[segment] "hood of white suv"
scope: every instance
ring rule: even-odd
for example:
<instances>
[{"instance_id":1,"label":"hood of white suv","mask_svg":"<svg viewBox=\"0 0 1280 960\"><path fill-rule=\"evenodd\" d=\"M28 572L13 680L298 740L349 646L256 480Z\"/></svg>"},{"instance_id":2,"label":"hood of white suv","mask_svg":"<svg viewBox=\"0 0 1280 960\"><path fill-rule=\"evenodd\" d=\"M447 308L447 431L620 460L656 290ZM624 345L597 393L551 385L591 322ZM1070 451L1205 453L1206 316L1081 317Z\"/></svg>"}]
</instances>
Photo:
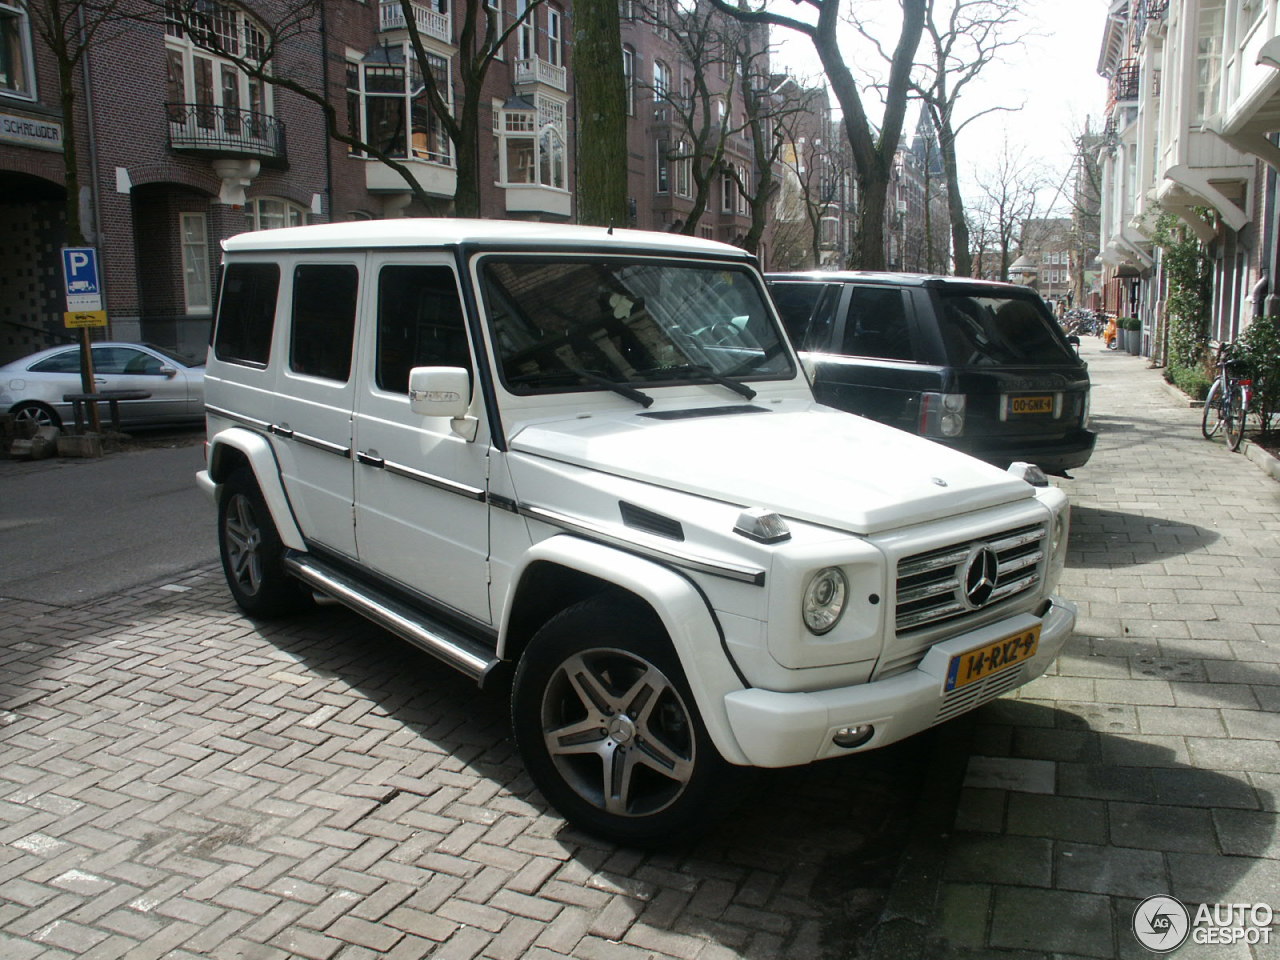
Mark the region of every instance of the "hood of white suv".
<instances>
[{"instance_id":1,"label":"hood of white suv","mask_svg":"<svg viewBox=\"0 0 1280 960\"><path fill-rule=\"evenodd\" d=\"M765 406L742 404L723 413L724 408L604 414L533 424L520 428L510 440L512 451L551 459L748 507L763 507L788 517L865 535L1033 497L1033 488L1018 478L978 460L883 425L799 400Z\"/></svg>"}]
</instances>

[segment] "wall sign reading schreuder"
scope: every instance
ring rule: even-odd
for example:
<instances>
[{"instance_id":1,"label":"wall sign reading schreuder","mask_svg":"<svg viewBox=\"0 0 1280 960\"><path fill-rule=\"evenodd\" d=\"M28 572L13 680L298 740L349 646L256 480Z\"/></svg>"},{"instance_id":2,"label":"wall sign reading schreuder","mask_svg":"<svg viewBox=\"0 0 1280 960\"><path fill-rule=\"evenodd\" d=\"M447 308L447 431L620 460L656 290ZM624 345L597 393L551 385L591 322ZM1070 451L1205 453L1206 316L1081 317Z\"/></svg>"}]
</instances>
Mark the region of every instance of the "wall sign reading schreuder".
<instances>
[{"instance_id":1,"label":"wall sign reading schreuder","mask_svg":"<svg viewBox=\"0 0 1280 960\"><path fill-rule=\"evenodd\" d=\"M26 146L58 151L63 150L63 130L61 122L38 119L0 112L0 141L15 143Z\"/></svg>"}]
</instances>

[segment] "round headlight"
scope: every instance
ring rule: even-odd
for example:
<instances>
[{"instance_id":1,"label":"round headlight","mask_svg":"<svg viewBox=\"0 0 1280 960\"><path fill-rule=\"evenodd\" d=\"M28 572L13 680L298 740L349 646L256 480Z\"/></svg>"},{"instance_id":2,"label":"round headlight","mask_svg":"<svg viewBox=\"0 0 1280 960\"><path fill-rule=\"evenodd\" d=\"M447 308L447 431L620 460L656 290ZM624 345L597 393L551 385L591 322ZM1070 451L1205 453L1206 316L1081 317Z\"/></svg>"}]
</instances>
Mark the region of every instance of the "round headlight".
<instances>
[{"instance_id":1,"label":"round headlight","mask_svg":"<svg viewBox=\"0 0 1280 960\"><path fill-rule=\"evenodd\" d=\"M813 633L819 635L827 633L836 625L843 611L848 590L847 580L839 568L829 567L818 571L810 581L804 593L802 605L802 614L806 627Z\"/></svg>"}]
</instances>

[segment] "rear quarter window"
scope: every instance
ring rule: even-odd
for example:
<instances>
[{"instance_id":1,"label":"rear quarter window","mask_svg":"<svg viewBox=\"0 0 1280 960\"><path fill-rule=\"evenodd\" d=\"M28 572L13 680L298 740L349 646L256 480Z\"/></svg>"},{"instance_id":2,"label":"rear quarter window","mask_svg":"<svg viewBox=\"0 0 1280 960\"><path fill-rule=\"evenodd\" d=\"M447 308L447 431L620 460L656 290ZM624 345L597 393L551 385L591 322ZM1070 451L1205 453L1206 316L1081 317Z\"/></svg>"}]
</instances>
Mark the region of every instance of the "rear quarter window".
<instances>
[{"instance_id":1,"label":"rear quarter window","mask_svg":"<svg viewBox=\"0 0 1280 960\"><path fill-rule=\"evenodd\" d=\"M232 263L225 269L214 340L214 355L220 360L264 368L269 361L280 281L279 265L268 263Z\"/></svg>"}]
</instances>

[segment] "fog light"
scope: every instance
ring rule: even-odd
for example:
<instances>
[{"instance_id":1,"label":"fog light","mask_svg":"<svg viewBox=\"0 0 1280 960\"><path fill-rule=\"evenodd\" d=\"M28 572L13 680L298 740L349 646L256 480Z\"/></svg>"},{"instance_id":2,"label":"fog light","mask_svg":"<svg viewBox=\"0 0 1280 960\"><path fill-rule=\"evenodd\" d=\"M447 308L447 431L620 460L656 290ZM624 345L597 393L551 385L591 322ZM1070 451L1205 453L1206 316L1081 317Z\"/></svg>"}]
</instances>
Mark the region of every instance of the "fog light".
<instances>
[{"instance_id":1,"label":"fog light","mask_svg":"<svg viewBox=\"0 0 1280 960\"><path fill-rule=\"evenodd\" d=\"M834 745L844 748L854 748L863 745L869 741L874 734L874 727L870 724L860 724L858 725L838 729L832 738Z\"/></svg>"}]
</instances>

